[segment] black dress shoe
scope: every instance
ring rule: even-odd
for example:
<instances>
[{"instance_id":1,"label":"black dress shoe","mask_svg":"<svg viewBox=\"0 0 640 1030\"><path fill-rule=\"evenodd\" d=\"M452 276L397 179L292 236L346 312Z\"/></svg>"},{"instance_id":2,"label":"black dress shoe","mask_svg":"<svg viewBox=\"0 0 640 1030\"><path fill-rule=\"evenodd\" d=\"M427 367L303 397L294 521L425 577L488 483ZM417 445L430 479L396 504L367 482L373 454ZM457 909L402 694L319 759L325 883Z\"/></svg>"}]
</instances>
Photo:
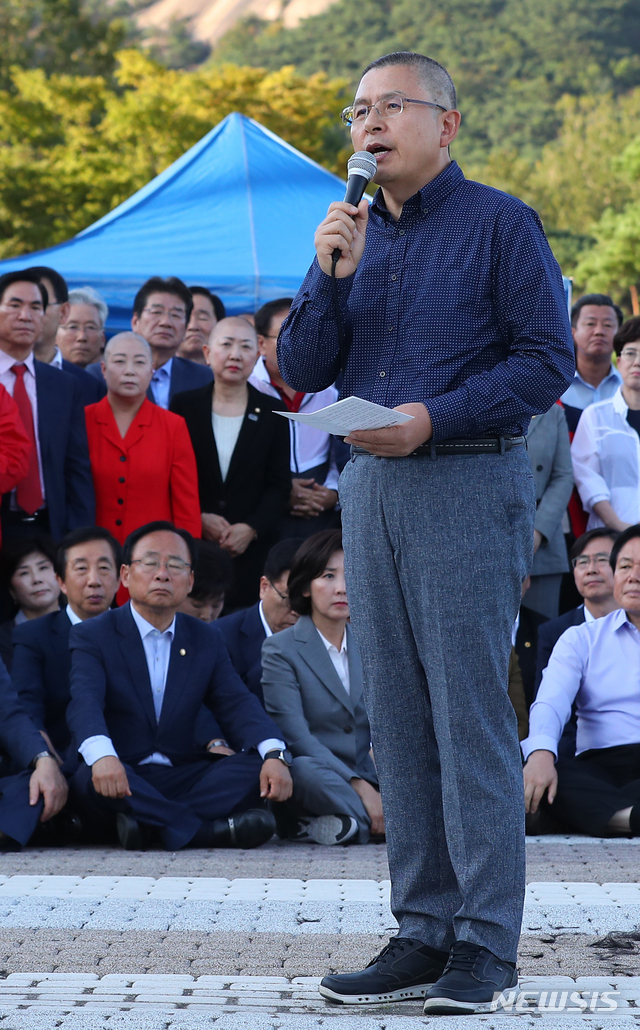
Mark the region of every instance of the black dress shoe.
<instances>
[{"instance_id":1,"label":"black dress shoe","mask_svg":"<svg viewBox=\"0 0 640 1030\"><path fill-rule=\"evenodd\" d=\"M213 848L228 848L251 849L259 846L271 839L276 829L276 822L272 813L266 809L251 809L244 812L236 814L226 819L215 820L210 823L203 823L190 842L190 847Z\"/></svg>"},{"instance_id":2,"label":"black dress shoe","mask_svg":"<svg viewBox=\"0 0 640 1030\"><path fill-rule=\"evenodd\" d=\"M458 941L453 944L447 964L442 976L426 993L423 1012L427 1015L488 1012L495 996L506 990L517 988L518 978L516 964L498 959L489 949L468 942Z\"/></svg>"},{"instance_id":3,"label":"black dress shoe","mask_svg":"<svg viewBox=\"0 0 640 1030\"><path fill-rule=\"evenodd\" d=\"M319 989L321 995L331 1001L346 1004L360 1004L385 1003L423 998L426 992L442 974L447 960L447 953L432 948L414 939L394 937L364 970L352 973L328 975L322 979Z\"/></svg>"},{"instance_id":4,"label":"black dress shoe","mask_svg":"<svg viewBox=\"0 0 640 1030\"><path fill-rule=\"evenodd\" d=\"M144 828L138 821L128 814L121 812L117 814L116 825L118 838L121 845L125 850L131 850L140 851L145 850L147 839L147 835Z\"/></svg>"},{"instance_id":5,"label":"black dress shoe","mask_svg":"<svg viewBox=\"0 0 640 1030\"><path fill-rule=\"evenodd\" d=\"M46 846L57 847L78 844L82 837L83 829L80 817L72 811L66 808L46 822L39 824L29 843L36 846Z\"/></svg>"}]
</instances>

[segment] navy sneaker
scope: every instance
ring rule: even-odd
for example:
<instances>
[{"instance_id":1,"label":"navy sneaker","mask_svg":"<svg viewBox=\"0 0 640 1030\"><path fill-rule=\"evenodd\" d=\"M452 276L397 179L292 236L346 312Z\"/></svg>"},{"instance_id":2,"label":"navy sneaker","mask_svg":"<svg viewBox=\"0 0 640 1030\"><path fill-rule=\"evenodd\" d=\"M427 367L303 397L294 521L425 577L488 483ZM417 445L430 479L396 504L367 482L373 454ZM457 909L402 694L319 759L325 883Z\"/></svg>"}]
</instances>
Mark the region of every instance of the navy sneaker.
<instances>
[{"instance_id":1,"label":"navy sneaker","mask_svg":"<svg viewBox=\"0 0 640 1030\"><path fill-rule=\"evenodd\" d=\"M442 974L447 960L447 953L436 950L414 939L394 937L364 970L352 973L330 975L323 978L319 987L320 994L331 1002L346 1004L377 1004L423 998L426 992Z\"/></svg>"},{"instance_id":2,"label":"navy sneaker","mask_svg":"<svg viewBox=\"0 0 640 1030\"><path fill-rule=\"evenodd\" d=\"M499 959L489 949L464 941L458 941L453 944L447 964L441 978L426 992L423 1012L428 1015L489 1012L495 995L518 986L518 976L515 964Z\"/></svg>"}]
</instances>

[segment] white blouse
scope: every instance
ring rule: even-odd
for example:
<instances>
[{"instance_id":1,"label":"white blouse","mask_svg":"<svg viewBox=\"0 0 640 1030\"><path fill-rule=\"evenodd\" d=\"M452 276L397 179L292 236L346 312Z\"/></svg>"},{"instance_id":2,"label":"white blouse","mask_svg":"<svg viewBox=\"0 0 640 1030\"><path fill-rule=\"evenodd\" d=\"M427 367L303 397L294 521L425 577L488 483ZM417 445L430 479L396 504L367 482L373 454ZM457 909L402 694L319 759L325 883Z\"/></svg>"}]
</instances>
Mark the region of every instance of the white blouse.
<instances>
[{"instance_id":1,"label":"white blouse","mask_svg":"<svg viewBox=\"0 0 640 1030\"><path fill-rule=\"evenodd\" d=\"M217 450L220 469L223 483L226 479L231 459L241 428L245 415L235 416L223 416L212 412L212 427Z\"/></svg>"}]
</instances>

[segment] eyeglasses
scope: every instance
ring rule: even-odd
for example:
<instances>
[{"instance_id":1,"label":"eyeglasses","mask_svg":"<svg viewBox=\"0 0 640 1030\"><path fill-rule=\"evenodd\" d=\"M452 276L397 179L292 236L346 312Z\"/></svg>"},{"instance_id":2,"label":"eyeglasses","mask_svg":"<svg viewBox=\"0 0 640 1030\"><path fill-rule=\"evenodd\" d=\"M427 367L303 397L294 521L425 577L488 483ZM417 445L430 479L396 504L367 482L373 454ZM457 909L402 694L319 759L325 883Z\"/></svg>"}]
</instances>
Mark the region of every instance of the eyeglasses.
<instances>
[{"instance_id":1,"label":"eyeglasses","mask_svg":"<svg viewBox=\"0 0 640 1030\"><path fill-rule=\"evenodd\" d=\"M167 309L160 306L152 305L154 306L144 308L143 311L153 317L161 317L166 315L171 320L177 322L182 322L186 321L186 311L184 308L180 308Z\"/></svg>"},{"instance_id":2,"label":"eyeglasses","mask_svg":"<svg viewBox=\"0 0 640 1030\"><path fill-rule=\"evenodd\" d=\"M603 568L610 565L610 558L608 554L602 553L597 553L594 555L581 555L572 559L572 566L583 571L590 567L591 563L593 562L596 568Z\"/></svg>"},{"instance_id":3,"label":"eyeglasses","mask_svg":"<svg viewBox=\"0 0 640 1030\"><path fill-rule=\"evenodd\" d=\"M148 573L156 572L164 565L167 571L171 575L180 575L185 573L193 568L190 564L178 559L171 558L165 561L158 558L146 557L145 558L132 560L129 565L140 564L143 570Z\"/></svg>"},{"instance_id":4,"label":"eyeglasses","mask_svg":"<svg viewBox=\"0 0 640 1030\"><path fill-rule=\"evenodd\" d=\"M275 592L283 603L289 606L289 598L288 594L284 594L280 592L280 591L275 585L272 581L269 581L270 585Z\"/></svg>"},{"instance_id":5,"label":"eyeglasses","mask_svg":"<svg viewBox=\"0 0 640 1030\"><path fill-rule=\"evenodd\" d=\"M632 349L625 347L621 353L618 360L623 359L627 360L631 363L637 360L640 356L640 350Z\"/></svg>"},{"instance_id":6,"label":"eyeglasses","mask_svg":"<svg viewBox=\"0 0 640 1030\"><path fill-rule=\"evenodd\" d=\"M375 109L381 119L386 119L402 113L405 104L417 104L445 111L448 109L441 105L431 102L407 98L399 94L392 94L370 105L359 104L348 106L341 112L341 119L346 126L350 126L355 123L360 124L364 123L371 110Z\"/></svg>"}]
</instances>

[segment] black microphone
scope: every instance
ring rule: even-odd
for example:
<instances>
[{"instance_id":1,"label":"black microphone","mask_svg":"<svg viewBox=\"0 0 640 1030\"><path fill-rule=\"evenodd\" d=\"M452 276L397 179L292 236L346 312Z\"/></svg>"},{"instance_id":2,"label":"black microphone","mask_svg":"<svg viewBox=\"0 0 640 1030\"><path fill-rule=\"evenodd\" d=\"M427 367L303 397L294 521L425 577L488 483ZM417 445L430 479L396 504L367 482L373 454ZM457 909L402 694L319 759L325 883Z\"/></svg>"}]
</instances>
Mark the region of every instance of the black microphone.
<instances>
[{"instance_id":1,"label":"black microphone","mask_svg":"<svg viewBox=\"0 0 640 1030\"><path fill-rule=\"evenodd\" d=\"M344 201L357 207L360 202L369 183L374 177L377 171L377 163L375 157L367 151L355 152L349 159L347 166L348 178ZM341 255L341 249L335 248L332 257L334 263L338 261Z\"/></svg>"}]
</instances>

